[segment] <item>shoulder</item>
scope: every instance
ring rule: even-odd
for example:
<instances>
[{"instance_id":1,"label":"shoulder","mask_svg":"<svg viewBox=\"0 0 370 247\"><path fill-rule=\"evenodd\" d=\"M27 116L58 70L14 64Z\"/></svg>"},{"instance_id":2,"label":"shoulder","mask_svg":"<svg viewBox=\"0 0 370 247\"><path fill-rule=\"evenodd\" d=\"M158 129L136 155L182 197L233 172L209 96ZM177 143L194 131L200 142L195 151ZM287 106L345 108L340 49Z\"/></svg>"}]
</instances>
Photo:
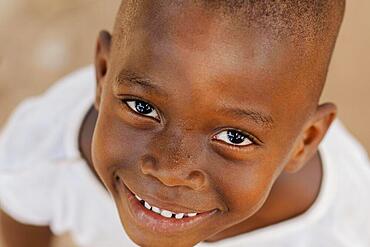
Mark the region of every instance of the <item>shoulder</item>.
<instances>
[{"instance_id":1,"label":"shoulder","mask_svg":"<svg viewBox=\"0 0 370 247\"><path fill-rule=\"evenodd\" d=\"M370 229L370 215L369 211L370 203L369 193L370 183L370 164L367 152L361 144L347 129L342 122L336 120L330 129L321 146L321 149L326 166L326 174L324 177L328 182L326 183L327 197L330 197L329 209L326 216L330 218L331 229L341 233L342 238L350 239L358 243L364 243L369 244L368 229ZM362 246L361 244L356 246Z\"/></svg>"},{"instance_id":2,"label":"shoulder","mask_svg":"<svg viewBox=\"0 0 370 247\"><path fill-rule=\"evenodd\" d=\"M338 155L344 155L352 158L361 160L363 162L367 162L369 161L367 152L361 143L357 140L355 136L351 134L349 130L345 126L341 120L337 119L333 123L323 141L322 142L322 146L326 146L330 151L334 152Z\"/></svg>"},{"instance_id":3,"label":"shoulder","mask_svg":"<svg viewBox=\"0 0 370 247\"><path fill-rule=\"evenodd\" d=\"M344 125L340 120L336 120L332 125L320 146L322 153L328 161L330 170L336 173L336 176L352 174L365 183L370 184L370 164L368 154L366 150L362 144L356 139ZM351 177L347 177L345 181L350 181Z\"/></svg>"},{"instance_id":4,"label":"shoulder","mask_svg":"<svg viewBox=\"0 0 370 247\"><path fill-rule=\"evenodd\" d=\"M356 184L366 184L370 186L370 163L367 151L364 147L349 131L340 120L335 120L320 146L322 152L323 158L327 161L329 170L330 172L335 173L336 180L343 178L344 182Z\"/></svg>"},{"instance_id":5,"label":"shoulder","mask_svg":"<svg viewBox=\"0 0 370 247\"><path fill-rule=\"evenodd\" d=\"M57 159L63 157L65 154L64 144L68 129L76 111L81 108L84 101L93 101L95 84L93 67L90 66L77 71L63 78L55 83L47 90L43 94L25 99L15 109L6 123L0 134L0 171L17 169L26 164L41 159Z\"/></svg>"}]
</instances>

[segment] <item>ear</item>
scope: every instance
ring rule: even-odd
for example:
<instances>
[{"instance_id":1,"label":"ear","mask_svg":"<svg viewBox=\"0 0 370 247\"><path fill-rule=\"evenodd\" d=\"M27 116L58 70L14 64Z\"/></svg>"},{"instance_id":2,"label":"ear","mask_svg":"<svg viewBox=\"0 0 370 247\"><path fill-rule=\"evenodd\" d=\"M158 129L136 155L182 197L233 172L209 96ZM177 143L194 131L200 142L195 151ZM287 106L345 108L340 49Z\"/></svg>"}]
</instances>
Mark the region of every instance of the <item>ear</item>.
<instances>
[{"instance_id":1,"label":"ear","mask_svg":"<svg viewBox=\"0 0 370 247\"><path fill-rule=\"evenodd\" d=\"M293 156L285 167L284 170L289 173L294 173L300 170L310 159L316 152L321 141L327 132L331 124L335 118L337 114L337 108L334 104L330 103L325 103L317 107L316 111L304 128L304 129L297 141L293 150Z\"/></svg>"},{"instance_id":2,"label":"ear","mask_svg":"<svg viewBox=\"0 0 370 247\"><path fill-rule=\"evenodd\" d=\"M97 85L96 90L96 94L94 106L97 111L99 111L100 102L102 91L103 84L106 78L106 76L108 69L108 61L110 53L111 43L111 34L106 31L101 31L99 34L97 42L95 57L95 63L96 79Z\"/></svg>"}]
</instances>

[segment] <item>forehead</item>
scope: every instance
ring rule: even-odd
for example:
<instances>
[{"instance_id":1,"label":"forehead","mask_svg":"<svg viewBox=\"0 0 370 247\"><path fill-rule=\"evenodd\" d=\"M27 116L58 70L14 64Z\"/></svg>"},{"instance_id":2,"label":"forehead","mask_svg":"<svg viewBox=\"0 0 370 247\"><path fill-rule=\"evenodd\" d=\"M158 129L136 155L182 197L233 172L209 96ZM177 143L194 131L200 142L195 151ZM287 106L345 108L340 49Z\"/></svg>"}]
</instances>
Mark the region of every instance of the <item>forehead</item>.
<instances>
[{"instance_id":1,"label":"forehead","mask_svg":"<svg viewBox=\"0 0 370 247\"><path fill-rule=\"evenodd\" d=\"M116 51L114 61L118 72L123 69L147 75L160 80L165 88L175 90L181 87L196 91L198 95L204 93L210 94L227 95L239 102L251 101L262 102L264 106L275 105L278 101L282 105L290 100L298 100L297 85L303 84L310 79L307 57L298 56L297 49L286 40L279 40L260 29L239 25L231 19L221 18L219 14L194 6L170 7L157 7L145 8L144 12L135 23L127 43L121 51Z\"/></svg>"}]
</instances>

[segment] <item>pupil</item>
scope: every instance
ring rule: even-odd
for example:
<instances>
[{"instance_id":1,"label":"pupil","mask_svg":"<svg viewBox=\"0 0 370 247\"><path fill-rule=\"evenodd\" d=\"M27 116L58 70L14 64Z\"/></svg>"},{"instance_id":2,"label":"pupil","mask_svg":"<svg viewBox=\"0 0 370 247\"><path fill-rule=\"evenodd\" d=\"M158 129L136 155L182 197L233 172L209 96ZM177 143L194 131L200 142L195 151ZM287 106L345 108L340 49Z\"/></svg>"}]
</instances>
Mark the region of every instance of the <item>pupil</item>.
<instances>
[{"instance_id":1,"label":"pupil","mask_svg":"<svg viewBox=\"0 0 370 247\"><path fill-rule=\"evenodd\" d=\"M136 101L136 105L135 105L138 112L142 113L143 114L147 114L151 113L153 109L149 104L142 101Z\"/></svg>"},{"instance_id":2,"label":"pupil","mask_svg":"<svg viewBox=\"0 0 370 247\"><path fill-rule=\"evenodd\" d=\"M230 141L231 142L236 143L234 144L239 144L243 142L246 137L242 134L240 132L236 131L229 130L227 133L228 138Z\"/></svg>"}]
</instances>

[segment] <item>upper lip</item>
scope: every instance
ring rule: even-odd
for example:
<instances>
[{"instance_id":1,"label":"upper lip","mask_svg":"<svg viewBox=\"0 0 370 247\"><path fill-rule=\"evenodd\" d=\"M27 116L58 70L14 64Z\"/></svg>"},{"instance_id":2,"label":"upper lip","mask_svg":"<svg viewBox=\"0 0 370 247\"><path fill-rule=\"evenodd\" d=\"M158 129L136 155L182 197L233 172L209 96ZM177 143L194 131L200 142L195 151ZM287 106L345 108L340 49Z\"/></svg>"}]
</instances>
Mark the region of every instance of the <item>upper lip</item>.
<instances>
[{"instance_id":1,"label":"upper lip","mask_svg":"<svg viewBox=\"0 0 370 247\"><path fill-rule=\"evenodd\" d=\"M138 196L152 206L162 209L168 210L172 212L179 213L203 213L211 211L218 209L217 208L207 209L194 208L188 207L171 202L171 203L168 202L157 198L152 196L145 193L138 193L136 192L125 183L121 177L121 180L124 186L133 194Z\"/></svg>"}]
</instances>

